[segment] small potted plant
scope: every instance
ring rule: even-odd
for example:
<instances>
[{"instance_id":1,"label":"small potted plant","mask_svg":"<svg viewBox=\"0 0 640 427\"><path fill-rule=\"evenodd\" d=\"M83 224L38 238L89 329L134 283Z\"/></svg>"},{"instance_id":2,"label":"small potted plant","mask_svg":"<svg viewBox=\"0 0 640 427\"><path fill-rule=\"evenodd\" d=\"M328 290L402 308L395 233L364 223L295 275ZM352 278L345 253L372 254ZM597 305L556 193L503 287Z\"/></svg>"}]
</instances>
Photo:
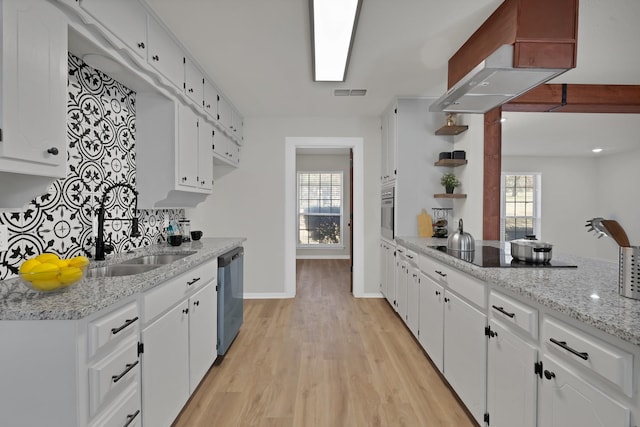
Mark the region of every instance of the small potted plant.
<instances>
[{"instance_id":1,"label":"small potted plant","mask_svg":"<svg viewBox=\"0 0 640 427\"><path fill-rule=\"evenodd\" d=\"M454 174L449 172L444 174L443 175L440 182L445 187L446 193L451 194L453 193L455 187L458 187L460 184L460 182Z\"/></svg>"}]
</instances>

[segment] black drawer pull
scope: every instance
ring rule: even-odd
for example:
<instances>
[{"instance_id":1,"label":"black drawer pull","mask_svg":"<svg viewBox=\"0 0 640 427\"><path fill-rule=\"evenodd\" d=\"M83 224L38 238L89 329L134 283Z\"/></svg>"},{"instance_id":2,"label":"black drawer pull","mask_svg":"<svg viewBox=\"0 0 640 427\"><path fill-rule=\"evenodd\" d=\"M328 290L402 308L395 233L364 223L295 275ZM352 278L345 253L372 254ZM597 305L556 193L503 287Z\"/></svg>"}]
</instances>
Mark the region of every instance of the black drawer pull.
<instances>
[{"instance_id":1,"label":"black drawer pull","mask_svg":"<svg viewBox=\"0 0 640 427\"><path fill-rule=\"evenodd\" d=\"M441 271L435 270L435 274L436 273L442 277L443 277L443 278L447 276L447 274L446 274Z\"/></svg>"},{"instance_id":2,"label":"black drawer pull","mask_svg":"<svg viewBox=\"0 0 640 427\"><path fill-rule=\"evenodd\" d=\"M435 295L438 296L442 293L439 291L435 291Z\"/></svg>"},{"instance_id":3,"label":"black drawer pull","mask_svg":"<svg viewBox=\"0 0 640 427\"><path fill-rule=\"evenodd\" d=\"M584 360L588 360L589 356L587 352L580 352L574 349L567 345L566 341L560 341L550 337L550 341L556 345L577 356Z\"/></svg>"},{"instance_id":4,"label":"black drawer pull","mask_svg":"<svg viewBox=\"0 0 640 427\"><path fill-rule=\"evenodd\" d=\"M511 318L515 317L515 313L510 313L506 311L505 311L503 307L499 307L495 305L492 305L492 308Z\"/></svg>"},{"instance_id":5,"label":"black drawer pull","mask_svg":"<svg viewBox=\"0 0 640 427\"><path fill-rule=\"evenodd\" d=\"M140 412L139 408L138 410L132 414L128 415L127 416L127 422L122 426L124 427L128 427L134 420Z\"/></svg>"},{"instance_id":6,"label":"black drawer pull","mask_svg":"<svg viewBox=\"0 0 640 427\"><path fill-rule=\"evenodd\" d=\"M123 377L131 370L136 366L137 366L139 362L138 360L133 363L125 365L125 369L121 374L112 376L113 383L117 383Z\"/></svg>"},{"instance_id":7,"label":"black drawer pull","mask_svg":"<svg viewBox=\"0 0 640 427\"><path fill-rule=\"evenodd\" d=\"M136 317L132 319L127 319L123 325L117 328L112 328L111 331L114 335L118 333L138 320L139 319L136 315Z\"/></svg>"},{"instance_id":8,"label":"black drawer pull","mask_svg":"<svg viewBox=\"0 0 640 427\"><path fill-rule=\"evenodd\" d=\"M139 42L138 45L139 48L144 49L145 47L145 43L143 42Z\"/></svg>"},{"instance_id":9,"label":"black drawer pull","mask_svg":"<svg viewBox=\"0 0 640 427\"><path fill-rule=\"evenodd\" d=\"M187 281L187 285L190 286L192 285L201 279L202 278L198 277L190 281Z\"/></svg>"}]
</instances>

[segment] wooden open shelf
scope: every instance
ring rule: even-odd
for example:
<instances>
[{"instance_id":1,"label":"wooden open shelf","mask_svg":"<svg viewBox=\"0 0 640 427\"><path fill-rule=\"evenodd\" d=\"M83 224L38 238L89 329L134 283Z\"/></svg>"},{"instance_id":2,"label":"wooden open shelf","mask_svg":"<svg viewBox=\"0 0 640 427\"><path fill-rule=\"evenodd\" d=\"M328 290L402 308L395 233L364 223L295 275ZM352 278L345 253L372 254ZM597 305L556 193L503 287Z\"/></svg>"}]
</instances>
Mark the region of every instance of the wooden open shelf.
<instances>
[{"instance_id":1,"label":"wooden open shelf","mask_svg":"<svg viewBox=\"0 0 640 427\"><path fill-rule=\"evenodd\" d=\"M434 163L435 166L439 166L452 167L462 166L467 164L467 160L465 159L442 159Z\"/></svg>"},{"instance_id":2,"label":"wooden open shelf","mask_svg":"<svg viewBox=\"0 0 640 427\"><path fill-rule=\"evenodd\" d=\"M438 194L434 194L434 198L443 198L458 199L467 198L467 194L463 194L455 193L452 194L448 193L440 193Z\"/></svg>"},{"instance_id":3,"label":"wooden open shelf","mask_svg":"<svg viewBox=\"0 0 640 427\"><path fill-rule=\"evenodd\" d=\"M446 125L436 130L435 135L457 135L467 130L468 129L468 125Z\"/></svg>"}]
</instances>

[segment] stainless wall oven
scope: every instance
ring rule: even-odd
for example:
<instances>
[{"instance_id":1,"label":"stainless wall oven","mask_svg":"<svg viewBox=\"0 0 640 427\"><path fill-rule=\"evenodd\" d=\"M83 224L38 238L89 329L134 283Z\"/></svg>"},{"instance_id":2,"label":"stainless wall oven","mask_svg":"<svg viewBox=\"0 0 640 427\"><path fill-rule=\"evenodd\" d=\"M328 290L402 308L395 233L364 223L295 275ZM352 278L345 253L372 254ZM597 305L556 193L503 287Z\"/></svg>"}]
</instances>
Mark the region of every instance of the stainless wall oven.
<instances>
[{"instance_id":1,"label":"stainless wall oven","mask_svg":"<svg viewBox=\"0 0 640 427\"><path fill-rule=\"evenodd\" d=\"M381 194L381 233L382 237L393 240L395 236L394 229L394 211L395 187L387 187L382 189Z\"/></svg>"}]
</instances>

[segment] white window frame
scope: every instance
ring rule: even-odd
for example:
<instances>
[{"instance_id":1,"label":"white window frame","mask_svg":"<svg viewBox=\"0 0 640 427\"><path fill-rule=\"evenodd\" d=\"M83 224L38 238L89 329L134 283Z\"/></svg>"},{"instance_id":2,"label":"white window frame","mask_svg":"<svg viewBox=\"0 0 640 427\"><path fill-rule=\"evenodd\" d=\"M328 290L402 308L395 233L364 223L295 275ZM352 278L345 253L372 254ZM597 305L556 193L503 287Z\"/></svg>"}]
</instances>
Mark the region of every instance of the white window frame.
<instances>
[{"instance_id":1,"label":"white window frame","mask_svg":"<svg viewBox=\"0 0 640 427\"><path fill-rule=\"evenodd\" d=\"M534 201L533 232L539 240L542 235L542 212L541 208L542 180L542 174L539 172L502 172L501 175L500 198L500 240L505 242L505 225L506 221L505 210L505 181L506 176L534 176ZM510 249L507 244L506 248Z\"/></svg>"},{"instance_id":2,"label":"white window frame","mask_svg":"<svg viewBox=\"0 0 640 427\"><path fill-rule=\"evenodd\" d=\"M302 249L344 249L344 202L345 188L344 171L340 170L326 171L307 171L301 170L296 172L296 234L297 248ZM299 224L300 196L299 198L300 191L299 186L300 178L300 174L339 174L341 178L340 211L340 236L339 234L340 243L332 244L306 244L300 243L300 229ZM337 214L320 214L319 212L318 216L334 216Z\"/></svg>"}]
</instances>

